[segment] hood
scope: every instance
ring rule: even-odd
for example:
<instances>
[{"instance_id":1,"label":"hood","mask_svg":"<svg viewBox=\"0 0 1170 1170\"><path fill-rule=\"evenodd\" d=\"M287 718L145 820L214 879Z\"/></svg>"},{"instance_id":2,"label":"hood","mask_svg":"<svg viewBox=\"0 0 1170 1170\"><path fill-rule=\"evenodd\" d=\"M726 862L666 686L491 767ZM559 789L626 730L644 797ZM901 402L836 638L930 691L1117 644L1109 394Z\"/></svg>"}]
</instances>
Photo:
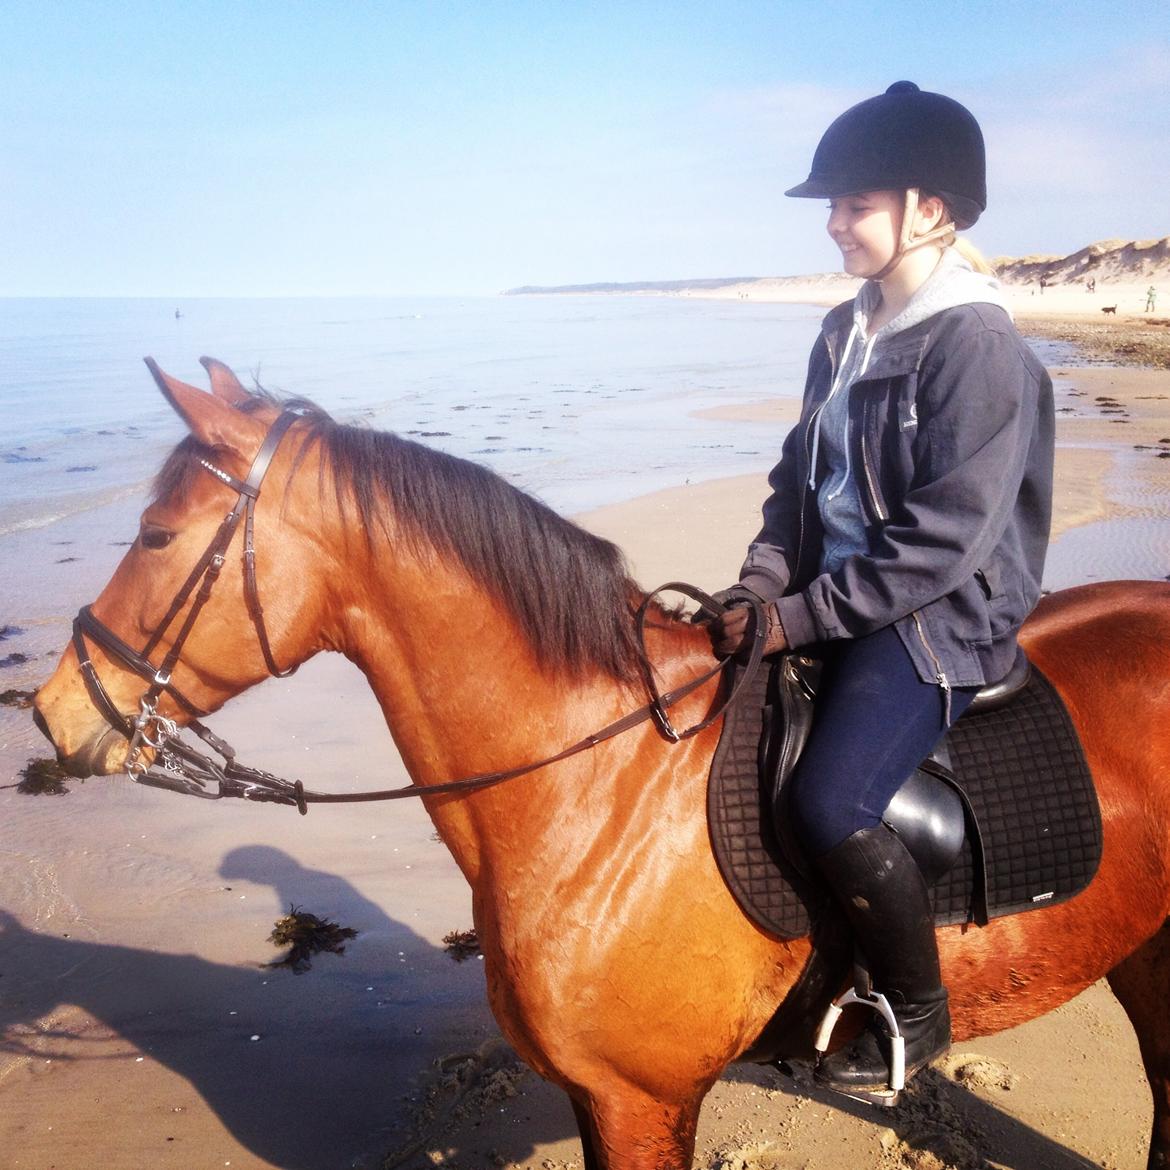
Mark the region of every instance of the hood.
<instances>
[{"instance_id":1,"label":"hood","mask_svg":"<svg viewBox=\"0 0 1170 1170\"><path fill-rule=\"evenodd\" d=\"M930 276L915 293L902 311L874 334L874 340L883 340L916 325L942 311L962 305L981 303L996 305L1012 316L998 282L992 275L976 272L968 261L953 247L944 250L937 266ZM864 336L870 318L880 299L880 284L867 280L854 299L854 323Z\"/></svg>"}]
</instances>

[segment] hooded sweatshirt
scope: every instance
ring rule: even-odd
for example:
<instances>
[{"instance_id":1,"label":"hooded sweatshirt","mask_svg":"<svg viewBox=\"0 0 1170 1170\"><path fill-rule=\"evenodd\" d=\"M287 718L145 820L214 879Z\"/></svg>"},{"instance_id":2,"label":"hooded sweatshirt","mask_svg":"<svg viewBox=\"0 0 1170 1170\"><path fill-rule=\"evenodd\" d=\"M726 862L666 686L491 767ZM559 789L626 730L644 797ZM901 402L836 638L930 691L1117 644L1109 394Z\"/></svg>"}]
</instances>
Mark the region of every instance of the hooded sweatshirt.
<instances>
[{"instance_id":1,"label":"hooded sweatshirt","mask_svg":"<svg viewBox=\"0 0 1170 1170\"><path fill-rule=\"evenodd\" d=\"M1054 410L1050 378L1014 328L993 281L974 273L958 253L948 251L903 313L870 338L866 329L881 290L869 287L829 313L811 356L800 420L787 436L763 508L763 525L740 572L741 584L775 608L791 647L860 636L894 625L924 681L936 680L944 692L1004 677L1016 657L1016 632L1039 598L1051 511Z\"/></svg>"},{"instance_id":2,"label":"hooded sweatshirt","mask_svg":"<svg viewBox=\"0 0 1170 1170\"><path fill-rule=\"evenodd\" d=\"M988 303L1009 310L994 277L976 272L965 258L953 249L945 249L936 268L897 316L870 335L868 324L882 297L879 283L867 280L855 298L852 325L827 401L818 416L814 431L809 488L817 492L817 504L824 528L820 565L821 572L834 572L849 556L867 549L866 524L860 493L850 458L849 397L854 385L860 380L890 338L944 310L965 304ZM827 468L817 483L818 453Z\"/></svg>"}]
</instances>

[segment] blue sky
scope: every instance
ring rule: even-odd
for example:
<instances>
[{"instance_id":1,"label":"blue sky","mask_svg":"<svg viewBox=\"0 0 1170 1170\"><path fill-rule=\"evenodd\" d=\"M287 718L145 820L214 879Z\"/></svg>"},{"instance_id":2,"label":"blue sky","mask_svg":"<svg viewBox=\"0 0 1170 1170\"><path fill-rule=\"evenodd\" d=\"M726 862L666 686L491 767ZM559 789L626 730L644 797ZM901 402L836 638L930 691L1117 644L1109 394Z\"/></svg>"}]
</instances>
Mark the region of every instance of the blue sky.
<instances>
[{"instance_id":1,"label":"blue sky","mask_svg":"<svg viewBox=\"0 0 1170 1170\"><path fill-rule=\"evenodd\" d=\"M952 95L974 110L988 139L990 208L970 237L988 254L1064 253L1101 238L1170 235L1170 27L1165 0L903 4L711 0L701 3L359 2L6 1L1 12L5 63L0 79L0 213L6 237L0 256L0 295L226 295L487 294L520 284L800 273L835 269L819 203L784 199L782 190L804 178L817 139L833 115L902 77Z\"/></svg>"}]
</instances>

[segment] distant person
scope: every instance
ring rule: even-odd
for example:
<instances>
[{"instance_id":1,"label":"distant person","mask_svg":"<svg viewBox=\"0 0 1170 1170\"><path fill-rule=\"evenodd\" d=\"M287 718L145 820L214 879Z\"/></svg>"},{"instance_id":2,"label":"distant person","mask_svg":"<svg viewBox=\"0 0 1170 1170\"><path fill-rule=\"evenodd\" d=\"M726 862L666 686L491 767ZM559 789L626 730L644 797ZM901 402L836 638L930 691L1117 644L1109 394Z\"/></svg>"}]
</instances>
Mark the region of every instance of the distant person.
<instances>
[{"instance_id":1,"label":"distant person","mask_svg":"<svg viewBox=\"0 0 1170 1170\"><path fill-rule=\"evenodd\" d=\"M1051 381L1014 326L998 284L977 252L956 242L956 231L973 226L986 206L984 141L976 119L959 102L904 81L846 111L828 127L814 154L810 176L786 194L829 201L828 233L840 250L845 273L866 279L856 297L829 312L811 356L800 420L784 442L759 532L726 602L732 607L709 626L717 654L739 654L749 641L753 598L767 614L766 652L792 649L824 659L812 733L789 784L791 826L851 927L876 991L886 998L904 1038L906 1076L945 1052L950 1042L948 999L940 974L930 895L917 863L882 818L891 797L983 686L1003 678L1017 659L1016 633L1039 598L1051 515L1054 407ZM876 1013L855 1043L818 1063L817 1080L845 1093L886 1088L891 1076L889 1036Z\"/></svg>"},{"instance_id":2,"label":"distant person","mask_svg":"<svg viewBox=\"0 0 1170 1170\"><path fill-rule=\"evenodd\" d=\"M1095 292L1095 279L1091 279L1086 281L1086 291L1090 294Z\"/></svg>"},{"instance_id":3,"label":"distant person","mask_svg":"<svg viewBox=\"0 0 1170 1170\"><path fill-rule=\"evenodd\" d=\"M1156 303L1156 287L1151 285L1147 290L1145 311L1150 312L1155 311Z\"/></svg>"},{"instance_id":4,"label":"distant person","mask_svg":"<svg viewBox=\"0 0 1170 1170\"><path fill-rule=\"evenodd\" d=\"M1047 285L1047 281L1045 277L1041 277L1039 281L1039 285L1042 296Z\"/></svg>"}]
</instances>

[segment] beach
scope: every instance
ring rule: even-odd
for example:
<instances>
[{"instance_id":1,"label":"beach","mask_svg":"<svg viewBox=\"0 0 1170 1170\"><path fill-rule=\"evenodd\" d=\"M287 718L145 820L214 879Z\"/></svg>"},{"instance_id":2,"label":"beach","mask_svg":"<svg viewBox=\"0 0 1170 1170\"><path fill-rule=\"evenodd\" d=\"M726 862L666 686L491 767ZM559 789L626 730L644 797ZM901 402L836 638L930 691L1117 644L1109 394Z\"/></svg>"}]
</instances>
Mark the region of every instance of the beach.
<instances>
[{"instance_id":1,"label":"beach","mask_svg":"<svg viewBox=\"0 0 1170 1170\"><path fill-rule=\"evenodd\" d=\"M11 811L0 847L0 875L9 894L0 913L4 947L0 968L0 1165L41 1170L231 1167L249 1170L388 1170L397 1166L581 1170L581 1152L568 1102L513 1059L485 1005L482 963L453 957L444 937L471 927L470 892L421 807L295 809L191 800L114 778L70 782L59 796L0 793ZM729 1069L704 1104L696 1163L705 1170L829 1170L849 1166L904 1170L973 1170L977 1167L1142 1170L1152 1110L1132 1031L1106 987L1100 984L1040 1021L958 1048L918 1081L902 1107L881 1115L814 1089L806 1074L740 1066ZM1087 363L1053 362L1058 434L1056 512L1047 586L1170 574L1170 372L1157 360L1138 365L1125 337L1170 337L1118 291L1117 336L1089 343L1075 330L1097 325L1101 294L1021 287L1011 294L1023 332L1088 346ZM312 661L290 680L268 680L215 715L214 726L250 763L333 790L391 787L409 781L376 705L356 667L332 654ZM644 587L680 579L714 590L734 581L766 490L766 461L759 470L689 482L672 466L646 484L656 490L599 507L568 507L583 526L618 543ZM796 399L755 393L713 406L696 391L685 420L728 451L776 451L795 418ZM317 954L306 972L263 966L282 955L267 936L292 906L358 931L342 954ZM26 714L5 708L0 760L13 783L26 760L46 753ZM46 553L46 537L31 529L17 547L46 565L40 589L63 588L74 567L101 585L101 564L68 565L71 548ZM848 295L839 281L777 285L776 302L825 305ZM30 687L53 669L49 657L13 664L3 686ZM42 646L35 631L6 635L0 655ZM767 303L764 289L704 293L706 297ZM81 519L52 539L84 543L87 523ZM116 504L131 518L138 504L129 496Z\"/></svg>"}]
</instances>

